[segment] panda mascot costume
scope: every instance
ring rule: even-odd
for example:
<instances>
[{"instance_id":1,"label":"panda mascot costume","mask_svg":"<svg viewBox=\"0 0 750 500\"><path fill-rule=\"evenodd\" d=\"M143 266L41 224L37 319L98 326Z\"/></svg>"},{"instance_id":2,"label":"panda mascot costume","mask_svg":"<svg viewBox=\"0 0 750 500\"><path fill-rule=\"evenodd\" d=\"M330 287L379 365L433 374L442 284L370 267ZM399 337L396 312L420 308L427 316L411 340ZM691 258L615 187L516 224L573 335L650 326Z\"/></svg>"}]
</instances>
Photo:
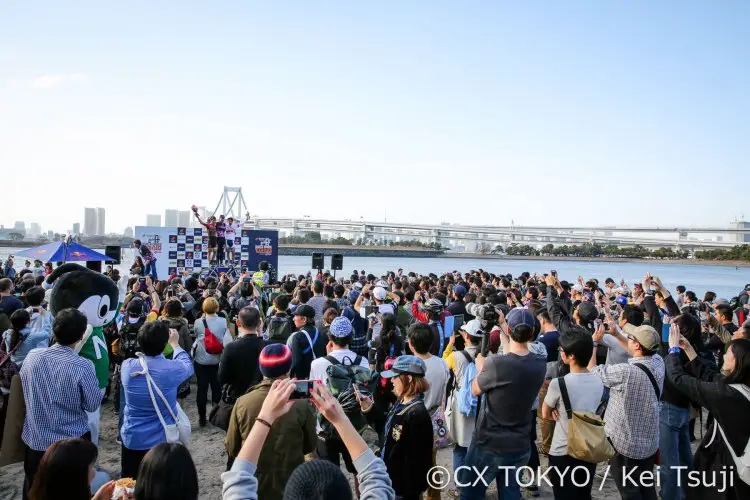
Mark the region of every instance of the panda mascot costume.
<instances>
[{"instance_id":1,"label":"panda mascot costume","mask_svg":"<svg viewBox=\"0 0 750 500\"><path fill-rule=\"evenodd\" d=\"M50 289L49 302L49 310L53 317L66 308L76 308L88 318L88 326L83 338L75 348L80 356L90 360L94 365L100 388L103 396L109 381L109 357L107 344L102 328L113 321L118 311L122 292L114 281L105 275L92 271L77 264L64 264L53 271L44 282L44 287ZM89 424L93 444L98 445L100 421L100 408L89 414Z\"/></svg>"}]
</instances>

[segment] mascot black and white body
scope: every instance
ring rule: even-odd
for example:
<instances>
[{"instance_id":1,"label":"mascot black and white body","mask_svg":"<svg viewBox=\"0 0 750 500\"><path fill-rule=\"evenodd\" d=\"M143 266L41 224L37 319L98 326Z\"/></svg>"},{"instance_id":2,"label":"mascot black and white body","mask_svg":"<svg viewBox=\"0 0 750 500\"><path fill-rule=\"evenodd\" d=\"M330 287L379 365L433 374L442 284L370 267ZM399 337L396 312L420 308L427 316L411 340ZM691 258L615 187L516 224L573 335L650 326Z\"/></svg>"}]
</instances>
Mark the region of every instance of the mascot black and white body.
<instances>
[{"instance_id":1,"label":"mascot black and white body","mask_svg":"<svg viewBox=\"0 0 750 500\"><path fill-rule=\"evenodd\" d=\"M94 365L102 395L108 384L109 372L109 360L107 346L103 332L103 327L113 321L119 308L120 291L116 283L106 276L76 264L64 264L53 271L44 282L45 288L52 288L49 299L49 309L54 318L62 310L69 308L76 308L88 318L88 326L82 341L75 347L81 357L91 360ZM89 423L92 433L92 442L98 445L100 411L89 414Z\"/></svg>"}]
</instances>

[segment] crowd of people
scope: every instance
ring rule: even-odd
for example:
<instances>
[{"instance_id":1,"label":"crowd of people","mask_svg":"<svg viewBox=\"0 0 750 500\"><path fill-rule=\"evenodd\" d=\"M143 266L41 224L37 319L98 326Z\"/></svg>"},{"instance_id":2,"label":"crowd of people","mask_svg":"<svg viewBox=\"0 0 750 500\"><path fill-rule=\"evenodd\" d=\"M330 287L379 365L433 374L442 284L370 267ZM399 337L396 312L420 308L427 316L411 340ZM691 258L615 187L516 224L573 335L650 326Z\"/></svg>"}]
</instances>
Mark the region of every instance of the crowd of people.
<instances>
[{"instance_id":1,"label":"crowd of people","mask_svg":"<svg viewBox=\"0 0 750 500\"><path fill-rule=\"evenodd\" d=\"M197 404L198 427L212 425L225 430L226 468L222 478L224 499L339 498L394 499L441 498L441 486L430 480L438 448L452 448L453 485L462 499L482 499L493 480L502 499L520 498L522 486L532 496L548 483L557 499L589 499L598 474L614 482L622 499L750 498L750 320L750 284L734 298L719 298L709 290L701 299L681 285L670 291L657 276L646 275L639 284L592 279L560 280L556 273L503 275L480 270L426 275L396 271L377 276L359 270L342 280L325 273L283 277L277 284L259 273L207 278L187 274L158 281L147 263L124 278L109 268L106 274L121 288L117 319L104 327L110 372L107 387L102 389L93 364L78 351L92 331L85 313L71 307L52 316L45 306L54 290L43 264L16 272L12 262L0 280L0 389L3 393L2 421L8 408L12 384L21 384L25 409L23 424L24 499L43 500L55 498L111 498L125 488L125 499L198 499L200 477L188 448L192 426L181 405ZM135 480L132 492L97 468L98 426L92 424L103 401L111 396L118 421L121 468L109 474ZM693 453L691 445L699 432L704 437ZM354 476L352 489L341 466Z\"/></svg>"}]
</instances>

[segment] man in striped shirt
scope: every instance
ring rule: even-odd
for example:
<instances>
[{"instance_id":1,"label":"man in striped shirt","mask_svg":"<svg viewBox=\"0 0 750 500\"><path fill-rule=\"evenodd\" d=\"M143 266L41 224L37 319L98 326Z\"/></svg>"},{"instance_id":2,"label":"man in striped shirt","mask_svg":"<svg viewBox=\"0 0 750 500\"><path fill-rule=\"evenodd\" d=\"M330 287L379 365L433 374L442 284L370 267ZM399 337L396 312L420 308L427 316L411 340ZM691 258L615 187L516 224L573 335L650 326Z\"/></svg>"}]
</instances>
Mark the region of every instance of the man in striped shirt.
<instances>
[{"instance_id":1,"label":"man in striped shirt","mask_svg":"<svg viewBox=\"0 0 750 500\"><path fill-rule=\"evenodd\" d=\"M83 437L90 440L87 412L93 412L99 408L102 398L95 369L91 361L81 357L75 351L76 344L81 341L88 325L87 317L75 308L61 310L56 316L53 327L55 343L52 347L31 350L23 363L20 374L26 407L26 417L22 434L22 439L26 446L24 465L25 478L23 499L26 499L43 454L50 445L62 439Z\"/></svg>"}]
</instances>

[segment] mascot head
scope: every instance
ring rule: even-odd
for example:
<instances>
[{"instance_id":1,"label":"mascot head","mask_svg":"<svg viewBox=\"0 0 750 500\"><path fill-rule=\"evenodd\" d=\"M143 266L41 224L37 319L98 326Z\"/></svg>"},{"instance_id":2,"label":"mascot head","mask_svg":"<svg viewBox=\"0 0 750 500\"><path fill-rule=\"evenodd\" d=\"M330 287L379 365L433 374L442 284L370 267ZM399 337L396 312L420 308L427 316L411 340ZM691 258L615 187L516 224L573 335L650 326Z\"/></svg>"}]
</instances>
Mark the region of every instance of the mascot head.
<instances>
[{"instance_id":1,"label":"mascot head","mask_svg":"<svg viewBox=\"0 0 750 500\"><path fill-rule=\"evenodd\" d=\"M93 327L103 326L113 321L117 312L119 293L116 283L106 276L83 267L77 264L64 264L53 271L46 279L46 283L53 286L49 302L50 311L54 317L61 310L72 307L81 311L88 319L88 323Z\"/></svg>"}]
</instances>

